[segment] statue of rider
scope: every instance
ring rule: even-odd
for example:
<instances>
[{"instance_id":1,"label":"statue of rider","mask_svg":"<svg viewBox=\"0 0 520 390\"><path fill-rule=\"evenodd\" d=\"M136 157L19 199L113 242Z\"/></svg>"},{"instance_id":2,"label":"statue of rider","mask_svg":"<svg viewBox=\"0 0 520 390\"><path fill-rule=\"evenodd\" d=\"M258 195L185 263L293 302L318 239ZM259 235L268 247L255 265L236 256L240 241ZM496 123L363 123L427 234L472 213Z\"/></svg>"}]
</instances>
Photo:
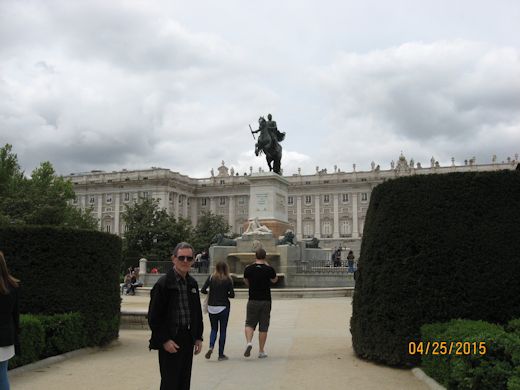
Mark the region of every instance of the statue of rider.
<instances>
[{"instance_id":1,"label":"statue of rider","mask_svg":"<svg viewBox=\"0 0 520 390\"><path fill-rule=\"evenodd\" d=\"M264 117L260 117L258 121L259 123L259 129L254 131L252 129L251 132L253 134L260 132L266 125L266 121ZM263 145L259 145L259 142L255 143L255 155L258 156L261 149Z\"/></svg>"},{"instance_id":2,"label":"statue of rider","mask_svg":"<svg viewBox=\"0 0 520 390\"><path fill-rule=\"evenodd\" d=\"M269 113L267 117L267 128L271 134L272 137L278 142L280 142L284 140L285 136L285 132L280 132L277 127L276 121L272 121L272 115Z\"/></svg>"},{"instance_id":3,"label":"statue of rider","mask_svg":"<svg viewBox=\"0 0 520 390\"><path fill-rule=\"evenodd\" d=\"M278 130L276 122L272 120L272 115L268 113L268 121L263 117L259 117L259 129L254 131L250 128L252 134L261 132L255 145L255 153L257 157L263 151L265 154L269 170L281 175L281 165L282 149L280 142L284 140L285 136L285 133Z\"/></svg>"}]
</instances>

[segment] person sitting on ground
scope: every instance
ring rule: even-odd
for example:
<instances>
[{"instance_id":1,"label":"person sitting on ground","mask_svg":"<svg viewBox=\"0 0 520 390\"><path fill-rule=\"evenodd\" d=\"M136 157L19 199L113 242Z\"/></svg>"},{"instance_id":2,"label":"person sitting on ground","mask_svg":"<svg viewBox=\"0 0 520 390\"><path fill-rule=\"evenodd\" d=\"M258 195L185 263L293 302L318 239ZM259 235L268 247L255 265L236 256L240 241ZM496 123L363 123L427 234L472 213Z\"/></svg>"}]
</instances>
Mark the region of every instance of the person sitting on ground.
<instances>
[{"instance_id":1,"label":"person sitting on ground","mask_svg":"<svg viewBox=\"0 0 520 390\"><path fill-rule=\"evenodd\" d=\"M126 295L128 295L129 291L132 287L131 277L131 273L127 273L125 276L123 284L123 293Z\"/></svg>"},{"instance_id":2,"label":"person sitting on ground","mask_svg":"<svg viewBox=\"0 0 520 390\"><path fill-rule=\"evenodd\" d=\"M208 294L208 288L209 286L208 312L211 324L210 343L208 352L205 354L206 360L211 357L216 340L218 330L220 325L219 350L218 361L228 360L228 357L224 354L224 350L226 339L227 326L230 312L230 303L229 298L235 298L232 279L229 274L229 269L227 263L223 261L219 261L216 265L215 270L207 279L201 290L202 294Z\"/></svg>"},{"instance_id":3,"label":"person sitting on ground","mask_svg":"<svg viewBox=\"0 0 520 390\"><path fill-rule=\"evenodd\" d=\"M131 274L126 276L125 278L125 282L126 290L125 295L135 295L135 289L137 282L137 278L135 272L133 270ZM129 276L129 281L128 279Z\"/></svg>"},{"instance_id":4,"label":"person sitting on ground","mask_svg":"<svg viewBox=\"0 0 520 390\"><path fill-rule=\"evenodd\" d=\"M135 291L136 287L141 287L145 284L139 279L139 271L137 267L134 271L134 276L132 284L133 290L135 296Z\"/></svg>"}]
</instances>

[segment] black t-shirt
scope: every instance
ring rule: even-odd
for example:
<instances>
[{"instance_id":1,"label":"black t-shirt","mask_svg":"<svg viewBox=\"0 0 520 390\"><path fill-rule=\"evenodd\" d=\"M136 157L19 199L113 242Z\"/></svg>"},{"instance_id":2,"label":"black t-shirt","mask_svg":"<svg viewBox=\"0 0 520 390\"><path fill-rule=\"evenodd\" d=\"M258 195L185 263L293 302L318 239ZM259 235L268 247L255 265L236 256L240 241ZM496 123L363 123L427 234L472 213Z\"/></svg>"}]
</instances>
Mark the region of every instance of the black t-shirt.
<instances>
[{"instance_id":1,"label":"black t-shirt","mask_svg":"<svg viewBox=\"0 0 520 390\"><path fill-rule=\"evenodd\" d=\"M276 273L273 267L263 264L254 263L246 267L244 271L244 278L248 280L249 284L249 300L264 300L271 301L271 294L270 289L271 281L269 280L276 278Z\"/></svg>"}]
</instances>

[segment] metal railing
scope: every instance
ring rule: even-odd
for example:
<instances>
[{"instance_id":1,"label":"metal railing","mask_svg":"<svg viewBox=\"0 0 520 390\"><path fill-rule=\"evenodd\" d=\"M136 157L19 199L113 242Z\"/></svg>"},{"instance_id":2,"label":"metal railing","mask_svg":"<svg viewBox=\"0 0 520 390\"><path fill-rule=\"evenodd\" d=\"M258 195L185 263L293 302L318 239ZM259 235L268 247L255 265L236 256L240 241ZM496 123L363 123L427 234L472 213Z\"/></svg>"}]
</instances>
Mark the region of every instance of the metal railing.
<instances>
[{"instance_id":1,"label":"metal railing","mask_svg":"<svg viewBox=\"0 0 520 390\"><path fill-rule=\"evenodd\" d=\"M297 262L296 267L296 273L317 274L333 274L342 273L346 274L349 273L349 269L346 260L339 263L334 264L333 260L309 260L307 261L303 261ZM351 273L356 269L351 269L350 272Z\"/></svg>"}]
</instances>

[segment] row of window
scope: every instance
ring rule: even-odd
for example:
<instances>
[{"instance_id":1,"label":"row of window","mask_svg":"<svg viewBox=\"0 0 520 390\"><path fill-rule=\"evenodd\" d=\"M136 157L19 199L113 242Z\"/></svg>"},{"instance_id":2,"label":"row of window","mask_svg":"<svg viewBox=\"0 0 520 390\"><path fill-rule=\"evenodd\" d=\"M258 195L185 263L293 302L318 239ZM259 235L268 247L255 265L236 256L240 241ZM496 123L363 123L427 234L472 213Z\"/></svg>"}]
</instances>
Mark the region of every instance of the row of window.
<instances>
[{"instance_id":1,"label":"row of window","mask_svg":"<svg viewBox=\"0 0 520 390\"><path fill-rule=\"evenodd\" d=\"M324 194L323 196L322 194L323 203L325 204L329 204L330 202L330 195L328 194ZM304 197L304 201L306 205L312 204L312 197L311 195L307 195L305 196ZM348 193L344 193L341 198L343 203L348 203L349 201L349 195ZM368 201L368 193L361 193L361 201L364 202ZM294 197L292 196L288 196L288 205L293 205L294 203Z\"/></svg>"},{"instance_id":2,"label":"row of window","mask_svg":"<svg viewBox=\"0 0 520 390\"><path fill-rule=\"evenodd\" d=\"M350 222L347 220L339 220L339 232L340 236L347 236L352 234L352 228ZM315 233L315 225L314 221L304 221L302 228L304 237L312 237ZM323 221L321 224L321 236L332 236L333 232L333 229L331 221ZM359 223L360 232L362 232L364 224L362 220Z\"/></svg>"},{"instance_id":3,"label":"row of window","mask_svg":"<svg viewBox=\"0 0 520 390\"><path fill-rule=\"evenodd\" d=\"M111 204L113 200L112 194L105 194L105 201L107 204ZM146 191L144 191L140 193L140 197L146 199L150 198L150 192ZM131 197L129 192L123 194L123 198L124 202L129 202ZM93 205L96 201L96 195L90 195L89 198L89 203ZM183 204L183 198L179 196L178 200L179 204ZM172 194L174 193L170 193L169 196L169 201L172 201L173 197ZM78 199L76 197L73 201L73 205L78 203ZM187 201L189 206L189 198Z\"/></svg>"},{"instance_id":4,"label":"row of window","mask_svg":"<svg viewBox=\"0 0 520 390\"><path fill-rule=\"evenodd\" d=\"M313 221L303 221L303 234L306 238L314 235L314 228L315 226ZM352 234L351 228L350 224L348 220L341 220L339 225L340 231L340 235L344 236ZM324 221L321 225L321 236L328 236L332 235L332 226L330 221ZM111 233L112 223L108 221L104 223L104 230L109 233ZM242 234L244 230L243 226L239 226L239 233ZM125 233L128 229L125 224L122 228Z\"/></svg>"},{"instance_id":5,"label":"row of window","mask_svg":"<svg viewBox=\"0 0 520 390\"><path fill-rule=\"evenodd\" d=\"M219 197L219 205L221 206L225 206L227 201L227 197L223 196ZM242 196L238 198L238 204L240 205L244 205L246 201L246 197ZM201 201L201 206L207 206L208 204L208 199L210 198L202 198Z\"/></svg>"},{"instance_id":6,"label":"row of window","mask_svg":"<svg viewBox=\"0 0 520 390\"><path fill-rule=\"evenodd\" d=\"M304 195L304 201L306 205L312 204L312 195ZM322 197L324 204L330 204L330 195L325 193ZM342 203L349 203L349 194L345 192L342 196ZM221 196L219 199L219 206L225 206L227 201L225 196ZM105 194L105 200L107 204L112 204L112 194ZM89 195L89 203L93 205L96 201L96 195ZM368 193L361 193L361 201L364 202L368 201ZM149 191L145 191L141 193L141 197L146 199L150 197ZM238 204L241 205L245 204L245 196L238 197ZM288 196L288 205L294 205L294 196ZM124 193L124 201L126 202L130 201L130 193ZM207 202L208 198L201 198L201 206L207 206ZM169 200L172 201L172 193L170 193ZM77 204L77 197L73 201L74 204ZM182 203L182 199L183 198L179 197L179 203ZM189 198L188 200L188 206L189 204Z\"/></svg>"},{"instance_id":7,"label":"row of window","mask_svg":"<svg viewBox=\"0 0 520 390\"><path fill-rule=\"evenodd\" d=\"M111 204L113 200L112 194L105 194L105 201L107 204ZM89 199L88 204L92 204L96 203L96 195L89 195ZM131 201L130 200L130 193L124 193L124 197L123 198L125 202ZM145 191L141 193L141 197L144 198L149 198L149 195L150 196L148 191ZM73 204L77 204L78 203L78 199L77 197L73 199Z\"/></svg>"}]
</instances>

